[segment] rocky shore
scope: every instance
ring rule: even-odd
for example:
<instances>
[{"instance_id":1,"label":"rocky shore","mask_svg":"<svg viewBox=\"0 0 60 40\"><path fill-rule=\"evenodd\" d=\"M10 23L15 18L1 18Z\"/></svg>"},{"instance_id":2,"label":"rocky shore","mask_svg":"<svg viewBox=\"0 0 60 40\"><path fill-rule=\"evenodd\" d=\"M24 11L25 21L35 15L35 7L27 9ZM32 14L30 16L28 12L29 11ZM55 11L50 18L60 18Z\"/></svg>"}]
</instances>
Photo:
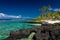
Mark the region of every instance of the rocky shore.
<instances>
[{"instance_id":1,"label":"rocky shore","mask_svg":"<svg viewBox=\"0 0 60 40\"><path fill-rule=\"evenodd\" d=\"M33 32L37 33L33 36L33 38L31 39L36 40L60 40L60 24L42 24L41 26L33 28L20 30L18 31L13 31L11 32L9 37L5 39L2 40L18 40L22 38L26 38Z\"/></svg>"}]
</instances>

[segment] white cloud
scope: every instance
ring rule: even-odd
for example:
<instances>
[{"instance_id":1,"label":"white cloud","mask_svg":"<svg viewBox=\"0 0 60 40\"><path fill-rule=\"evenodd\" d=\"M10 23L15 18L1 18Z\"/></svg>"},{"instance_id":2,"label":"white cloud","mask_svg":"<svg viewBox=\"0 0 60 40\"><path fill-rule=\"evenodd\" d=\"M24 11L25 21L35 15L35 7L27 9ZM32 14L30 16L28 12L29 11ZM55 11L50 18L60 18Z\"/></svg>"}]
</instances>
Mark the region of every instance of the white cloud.
<instances>
[{"instance_id":1,"label":"white cloud","mask_svg":"<svg viewBox=\"0 0 60 40\"><path fill-rule=\"evenodd\" d=\"M53 8L48 9L51 10L53 10Z\"/></svg>"},{"instance_id":2,"label":"white cloud","mask_svg":"<svg viewBox=\"0 0 60 40\"><path fill-rule=\"evenodd\" d=\"M21 15L16 16L14 15L9 15L2 13L0 13L0 18L21 18Z\"/></svg>"},{"instance_id":3,"label":"white cloud","mask_svg":"<svg viewBox=\"0 0 60 40\"><path fill-rule=\"evenodd\" d=\"M59 11L60 13L60 8L51 8L48 10L55 11Z\"/></svg>"},{"instance_id":4,"label":"white cloud","mask_svg":"<svg viewBox=\"0 0 60 40\"><path fill-rule=\"evenodd\" d=\"M27 16L27 17L19 15L18 16L14 15L9 15L2 13L0 13L0 19L4 19L7 18L5 19L9 18L7 19L12 18L19 18L28 19L32 19L32 18Z\"/></svg>"}]
</instances>

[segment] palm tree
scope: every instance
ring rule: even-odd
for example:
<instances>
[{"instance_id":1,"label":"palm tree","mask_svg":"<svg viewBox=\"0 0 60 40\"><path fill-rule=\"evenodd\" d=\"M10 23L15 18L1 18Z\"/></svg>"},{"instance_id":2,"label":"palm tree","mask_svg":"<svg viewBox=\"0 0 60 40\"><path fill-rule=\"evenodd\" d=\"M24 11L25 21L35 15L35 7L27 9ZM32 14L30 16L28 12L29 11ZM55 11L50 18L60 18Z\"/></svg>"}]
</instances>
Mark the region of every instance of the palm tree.
<instances>
[{"instance_id":1,"label":"palm tree","mask_svg":"<svg viewBox=\"0 0 60 40\"><path fill-rule=\"evenodd\" d=\"M47 11L51 11L49 10L50 6L48 5L49 6L44 6L40 9L41 15L47 14L46 13Z\"/></svg>"}]
</instances>

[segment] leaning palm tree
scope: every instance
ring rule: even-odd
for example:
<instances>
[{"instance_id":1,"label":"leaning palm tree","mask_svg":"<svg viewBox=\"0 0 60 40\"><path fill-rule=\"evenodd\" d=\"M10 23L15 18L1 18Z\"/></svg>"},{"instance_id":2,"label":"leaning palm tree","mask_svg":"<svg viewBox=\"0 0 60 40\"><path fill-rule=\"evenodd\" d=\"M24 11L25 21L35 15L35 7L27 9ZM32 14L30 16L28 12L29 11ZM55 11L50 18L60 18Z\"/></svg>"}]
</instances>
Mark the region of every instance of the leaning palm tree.
<instances>
[{"instance_id":1,"label":"leaning palm tree","mask_svg":"<svg viewBox=\"0 0 60 40\"><path fill-rule=\"evenodd\" d=\"M41 8L40 9L41 15L45 15L47 11L48 13L50 10L49 9L51 8L49 4L48 6L44 6Z\"/></svg>"},{"instance_id":2,"label":"leaning palm tree","mask_svg":"<svg viewBox=\"0 0 60 40\"><path fill-rule=\"evenodd\" d=\"M32 32L27 38L23 38L19 40L34 40L32 39L35 34L35 32Z\"/></svg>"}]
</instances>

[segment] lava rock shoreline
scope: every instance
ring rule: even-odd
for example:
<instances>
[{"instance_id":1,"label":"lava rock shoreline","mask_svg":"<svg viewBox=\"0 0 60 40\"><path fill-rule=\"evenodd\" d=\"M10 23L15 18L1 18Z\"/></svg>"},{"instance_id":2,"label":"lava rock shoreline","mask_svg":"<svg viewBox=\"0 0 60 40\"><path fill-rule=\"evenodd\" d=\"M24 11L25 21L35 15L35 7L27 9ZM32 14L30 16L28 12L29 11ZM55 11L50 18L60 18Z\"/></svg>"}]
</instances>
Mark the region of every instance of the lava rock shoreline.
<instances>
[{"instance_id":1,"label":"lava rock shoreline","mask_svg":"<svg viewBox=\"0 0 60 40\"><path fill-rule=\"evenodd\" d=\"M42 24L41 26L33 28L25 29L17 31L13 31L11 32L9 37L5 39L2 40L18 40L19 39L28 37L32 32L35 32L36 33L33 38L33 40L60 40L60 24Z\"/></svg>"}]
</instances>

